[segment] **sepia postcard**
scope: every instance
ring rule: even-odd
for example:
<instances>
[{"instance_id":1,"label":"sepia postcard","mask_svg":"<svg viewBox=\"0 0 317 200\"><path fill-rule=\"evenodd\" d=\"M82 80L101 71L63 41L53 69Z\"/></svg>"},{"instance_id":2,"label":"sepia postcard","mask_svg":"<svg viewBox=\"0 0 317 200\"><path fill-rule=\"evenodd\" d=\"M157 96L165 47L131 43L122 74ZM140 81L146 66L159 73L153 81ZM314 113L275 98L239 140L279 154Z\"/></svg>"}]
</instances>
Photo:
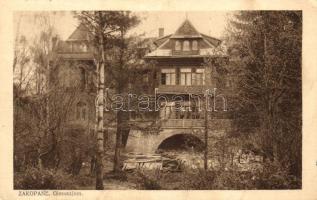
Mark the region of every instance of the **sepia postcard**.
<instances>
[{"instance_id":1,"label":"sepia postcard","mask_svg":"<svg viewBox=\"0 0 317 200\"><path fill-rule=\"evenodd\" d=\"M317 97L317 56L317 1L258 1L254 0L213 2L209 1L178 1L174 0L156 1L101 1L17 0L1 2L0 33L1 96L0 101L1 148L0 199L194 199L294 199L313 200L317 199Z\"/></svg>"}]
</instances>

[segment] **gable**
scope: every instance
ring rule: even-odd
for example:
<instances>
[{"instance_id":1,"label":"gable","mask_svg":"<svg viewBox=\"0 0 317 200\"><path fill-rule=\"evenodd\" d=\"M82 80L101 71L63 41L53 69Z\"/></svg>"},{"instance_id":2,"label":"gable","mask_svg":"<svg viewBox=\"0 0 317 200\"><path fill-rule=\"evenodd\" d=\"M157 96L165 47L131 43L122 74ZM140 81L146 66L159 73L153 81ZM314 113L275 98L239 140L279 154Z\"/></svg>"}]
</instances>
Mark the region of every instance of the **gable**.
<instances>
[{"instance_id":1,"label":"gable","mask_svg":"<svg viewBox=\"0 0 317 200\"><path fill-rule=\"evenodd\" d=\"M183 23L176 31L171 37L172 38L186 38L201 37L201 35L195 28L191 23L190 21L186 19Z\"/></svg>"},{"instance_id":2,"label":"gable","mask_svg":"<svg viewBox=\"0 0 317 200\"><path fill-rule=\"evenodd\" d=\"M67 40L67 41L82 40L87 40L88 38L88 31L86 27L82 24L81 23L69 37Z\"/></svg>"}]
</instances>

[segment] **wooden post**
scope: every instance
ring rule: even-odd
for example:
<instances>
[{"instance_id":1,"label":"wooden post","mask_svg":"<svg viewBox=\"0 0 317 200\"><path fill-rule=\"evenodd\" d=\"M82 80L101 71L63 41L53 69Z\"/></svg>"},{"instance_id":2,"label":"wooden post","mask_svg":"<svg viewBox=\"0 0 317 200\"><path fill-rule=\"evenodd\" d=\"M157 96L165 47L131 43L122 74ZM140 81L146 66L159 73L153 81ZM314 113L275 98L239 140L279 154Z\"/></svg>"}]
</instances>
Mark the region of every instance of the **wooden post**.
<instances>
[{"instance_id":1,"label":"wooden post","mask_svg":"<svg viewBox=\"0 0 317 200\"><path fill-rule=\"evenodd\" d=\"M205 142L204 157L204 169L207 170L208 168L208 112L207 107L208 109L208 90L206 90L205 109L204 114L205 114L204 118L205 116L205 127L204 138Z\"/></svg>"}]
</instances>

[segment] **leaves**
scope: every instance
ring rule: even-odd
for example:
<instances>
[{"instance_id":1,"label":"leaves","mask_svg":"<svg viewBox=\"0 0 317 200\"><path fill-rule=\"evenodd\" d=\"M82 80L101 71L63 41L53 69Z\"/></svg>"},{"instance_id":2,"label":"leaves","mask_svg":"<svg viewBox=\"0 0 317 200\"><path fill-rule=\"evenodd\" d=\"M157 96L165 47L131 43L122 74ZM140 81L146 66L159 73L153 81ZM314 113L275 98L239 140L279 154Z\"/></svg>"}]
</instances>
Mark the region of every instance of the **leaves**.
<instances>
[{"instance_id":1,"label":"leaves","mask_svg":"<svg viewBox=\"0 0 317 200\"><path fill-rule=\"evenodd\" d=\"M301 12L293 11L285 11L281 12L273 11L242 11L237 13L231 23L231 34L229 38L231 56L234 58L232 63L240 74L237 83L238 87L238 98L240 110L248 110L244 115L247 117L256 114L256 118L260 120L260 130L262 134L261 140L264 148L268 151L274 151L274 156L277 158L285 156L286 152L282 153L281 149L289 149L290 142L286 142L285 138L296 138L298 144L301 133L300 129L301 123L301 92L301 33L302 26ZM287 162L293 162L289 153ZM300 147L291 151L300 152ZM295 122L295 129L289 126Z\"/></svg>"}]
</instances>

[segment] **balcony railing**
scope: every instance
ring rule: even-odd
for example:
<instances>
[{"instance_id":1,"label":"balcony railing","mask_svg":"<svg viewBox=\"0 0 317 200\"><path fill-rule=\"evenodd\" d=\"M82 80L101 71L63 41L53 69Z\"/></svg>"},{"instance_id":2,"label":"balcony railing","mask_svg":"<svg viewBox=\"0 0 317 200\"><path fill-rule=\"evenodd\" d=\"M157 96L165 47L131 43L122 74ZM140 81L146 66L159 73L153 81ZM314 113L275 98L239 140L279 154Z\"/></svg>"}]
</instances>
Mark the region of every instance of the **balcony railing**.
<instances>
[{"instance_id":1,"label":"balcony railing","mask_svg":"<svg viewBox=\"0 0 317 200\"><path fill-rule=\"evenodd\" d=\"M157 90L157 93L163 93L182 94L203 94L205 93L207 89L211 89L211 86L203 85L193 85L189 86L179 85L160 85Z\"/></svg>"},{"instance_id":2,"label":"balcony railing","mask_svg":"<svg viewBox=\"0 0 317 200\"><path fill-rule=\"evenodd\" d=\"M204 127L204 120L202 119L167 119L162 121L162 128L200 128Z\"/></svg>"}]
</instances>

